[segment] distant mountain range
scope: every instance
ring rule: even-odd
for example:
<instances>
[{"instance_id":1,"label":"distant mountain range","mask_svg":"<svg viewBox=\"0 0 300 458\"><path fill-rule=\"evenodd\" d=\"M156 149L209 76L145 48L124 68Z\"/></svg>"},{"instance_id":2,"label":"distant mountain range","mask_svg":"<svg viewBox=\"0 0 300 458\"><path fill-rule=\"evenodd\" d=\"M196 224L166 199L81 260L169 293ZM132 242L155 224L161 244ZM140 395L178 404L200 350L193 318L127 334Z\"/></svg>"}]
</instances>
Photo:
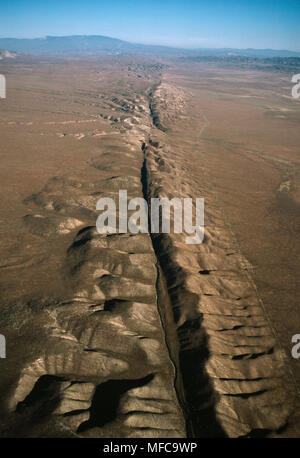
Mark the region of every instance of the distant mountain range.
<instances>
[{"instance_id":1,"label":"distant mountain range","mask_svg":"<svg viewBox=\"0 0 300 458\"><path fill-rule=\"evenodd\" d=\"M238 49L226 48L218 49L212 48L190 49L185 49L154 45L149 45L137 44L110 37L98 35L92 36L64 36L60 37L52 36L48 36L44 38L27 39L7 38L0 38L0 49L4 49L8 51L34 55L73 56L88 56L107 55L130 54L165 55L186 55L219 56L242 56L268 58L269 57L300 57L300 52L294 52L286 50L258 49Z\"/></svg>"}]
</instances>

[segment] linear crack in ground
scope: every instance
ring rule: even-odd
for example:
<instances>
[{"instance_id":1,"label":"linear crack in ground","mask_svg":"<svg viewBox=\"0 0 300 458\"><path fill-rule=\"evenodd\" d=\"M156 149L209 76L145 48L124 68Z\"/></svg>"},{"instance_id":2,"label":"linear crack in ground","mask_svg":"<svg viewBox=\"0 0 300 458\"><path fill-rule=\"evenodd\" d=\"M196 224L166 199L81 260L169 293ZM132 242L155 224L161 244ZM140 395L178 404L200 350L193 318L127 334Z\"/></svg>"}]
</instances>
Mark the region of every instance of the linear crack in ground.
<instances>
[{"instance_id":1,"label":"linear crack in ground","mask_svg":"<svg viewBox=\"0 0 300 458\"><path fill-rule=\"evenodd\" d=\"M0 121L3 137L3 167L1 171L5 200L1 217L1 331L7 340L7 359L0 359L5 368L1 373L0 431L4 437L79 437L132 438L241 437L295 435L295 428L287 432L291 416L294 395L277 341L270 327L295 329L297 315L293 307L297 292L292 283L295 270L297 224L298 160L292 145L300 144L291 127L289 145L283 145L272 109L268 115L253 97L253 80L231 69L227 79L216 70L194 66L195 73L178 64L164 65L149 57L112 56L100 61L51 62L55 83L49 76L49 62L27 60L21 86L19 80L20 61L9 67L10 83L19 97L17 106L11 97L6 100ZM185 233L152 233L149 217L149 233L99 233L95 225L100 213L96 208L99 198L114 199L118 216L120 190L127 190L128 201L133 198L190 198L205 197L205 226L203 244L187 246ZM282 273L289 262L290 275L283 288L270 287L269 322L263 312L255 286L246 275L252 266L233 242L233 234L226 222L226 214L235 219L241 235L247 238L255 259L262 260L254 237L268 234L273 241L269 247L282 255L272 264ZM269 203L272 190L276 193L272 208L288 209L288 213L280 212L281 239L274 237L274 218L261 209ZM261 124L270 126L270 141L259 147L252 133L259 130ZM274 91L274 77L270 71L267 86L261 82L254 90ZM230 192L223 212L213 187L219 192ZM266 264L269 271L257 276L255 282L272 278L271 264ZM245 100L237 95L241 84L250 93ZM297 112L284 111L291 123L297 120ZM292 217L288 228L292 242L282 231L286 228L287 215ZM271 167L287 173L277 177ZM237 195L241 190L247 205ZM251 130L243 127L246 118Z\"/></svg>"}]
</instances>

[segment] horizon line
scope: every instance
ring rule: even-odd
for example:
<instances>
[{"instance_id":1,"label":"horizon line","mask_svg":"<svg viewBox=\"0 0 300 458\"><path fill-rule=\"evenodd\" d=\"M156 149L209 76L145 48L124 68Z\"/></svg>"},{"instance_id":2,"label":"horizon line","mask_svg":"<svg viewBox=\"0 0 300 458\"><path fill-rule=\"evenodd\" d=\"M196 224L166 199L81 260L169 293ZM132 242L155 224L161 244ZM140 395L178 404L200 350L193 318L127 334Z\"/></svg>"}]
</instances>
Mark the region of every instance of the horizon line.
<instances>
[{"instance_id":1,"label":"horizon line","mask_svg":"<svg viewBox=\"0 0 300 458\"><path fill-rule=\"evenodd\" d=\"M300 50L283 49L273 48L256 48L252 47L242 48L225 46L221 47L212 46L194 47L193 48L189 47L152 43L147 43L131 41L107 35L97 34L72 34L70 35L47 35L32 37L21 37L1 36L0 34L0 39L17 40L41 40L49 38L57 38L80 37L103 37L128 43L136 45L151 46L164 47L173 49L192 50L210 49L221 50L234 50L245 51L249 50L260 51L278 51L280 52L285 51L293 53L300 53Z\"/></svg>"}]
</instances>

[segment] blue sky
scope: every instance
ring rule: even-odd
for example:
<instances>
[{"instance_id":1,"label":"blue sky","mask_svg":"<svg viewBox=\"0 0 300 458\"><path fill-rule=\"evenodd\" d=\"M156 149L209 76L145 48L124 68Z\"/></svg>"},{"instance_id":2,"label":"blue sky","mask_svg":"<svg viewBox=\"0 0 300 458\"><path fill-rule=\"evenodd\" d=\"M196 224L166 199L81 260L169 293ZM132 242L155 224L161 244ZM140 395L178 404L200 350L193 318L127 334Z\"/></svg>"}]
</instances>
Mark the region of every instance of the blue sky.
<instances>
[{"instance_id":1,"label":"blue sky","mask_svg":"<svg viewBox=\"0 0 300 458\"><path fill-rule=\"evenodd\" d=\"M300 0L171 0L122 0L87 0L83 1L73 0L55 0L49 1L17 0L5 1L0 2L0 37L41 37L47 35L106 35L134 42L195 48L196 47L219 47L289 49L300 52Z\"/></svg>"}]
</instances>

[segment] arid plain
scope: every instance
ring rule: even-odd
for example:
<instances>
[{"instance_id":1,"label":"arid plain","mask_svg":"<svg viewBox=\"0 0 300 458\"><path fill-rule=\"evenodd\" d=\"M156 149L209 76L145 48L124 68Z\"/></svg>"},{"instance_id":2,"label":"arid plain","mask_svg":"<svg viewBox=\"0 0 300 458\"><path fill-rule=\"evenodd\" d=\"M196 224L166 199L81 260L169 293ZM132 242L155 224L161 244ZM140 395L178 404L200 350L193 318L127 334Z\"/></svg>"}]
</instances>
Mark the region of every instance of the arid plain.
<instances>
[{"instance_id":1,"label":"arid plain","mask_svg":"<svg viewBox=\"0 0 300 458\"><path fill-rule=\"evenodd\" d=\"M7 357L0 360L1 411L0 428L3 437L298 437L300 432L299 404L300 362L291 356L292 336L299 333L299 298L300 102L291 97L291 74L277 71L221 67L211 63L194 63L129 56L91 59L45 59L22 57L0 61L0 71L7 79L7 98L0 101L1 166L0 173L0 304L1 308L0 331L7 339ZM129 197L205 198L205 239L201 245L185 245L184 234L129 234L103 235L96 232L97 202L100 197L117 197L119 189L126 189Z\"/></svg>"}]
</instances>

